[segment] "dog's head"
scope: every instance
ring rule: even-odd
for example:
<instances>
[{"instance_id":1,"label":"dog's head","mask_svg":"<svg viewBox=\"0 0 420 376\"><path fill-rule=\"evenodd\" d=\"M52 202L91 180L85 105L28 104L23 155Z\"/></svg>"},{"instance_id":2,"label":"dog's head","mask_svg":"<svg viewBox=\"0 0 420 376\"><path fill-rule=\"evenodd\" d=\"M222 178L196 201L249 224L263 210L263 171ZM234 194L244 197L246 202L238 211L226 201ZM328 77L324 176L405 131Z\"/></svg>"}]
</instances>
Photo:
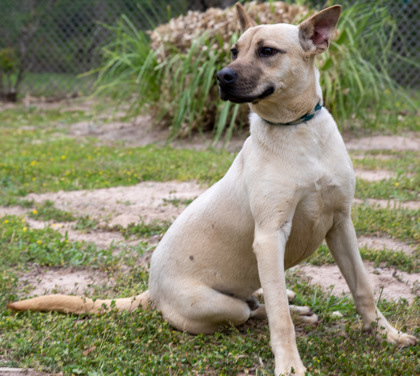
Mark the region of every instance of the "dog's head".
<instances>
[{"instance_id":1,"label":"dog's head","mask_svg":"<svg viewBox=\"0 0 420 376\"><path fill-rule=\"evenodd\" d=\"M340 14L342 6L336 5L321 11L297 26L286 24L262 25L258 27L241 5L236 4L238 16L243 32L240 38L231 49L233 62L218 72L217 76L219 87L219 93L222 100L227 100L237 103L243 103L247 102L255 104L267 98L279 97L284 98L292 96L307 89L308 85L313 85L314 77L313 60L314 56L326 50Z\"/></svg>"}]
</instances>

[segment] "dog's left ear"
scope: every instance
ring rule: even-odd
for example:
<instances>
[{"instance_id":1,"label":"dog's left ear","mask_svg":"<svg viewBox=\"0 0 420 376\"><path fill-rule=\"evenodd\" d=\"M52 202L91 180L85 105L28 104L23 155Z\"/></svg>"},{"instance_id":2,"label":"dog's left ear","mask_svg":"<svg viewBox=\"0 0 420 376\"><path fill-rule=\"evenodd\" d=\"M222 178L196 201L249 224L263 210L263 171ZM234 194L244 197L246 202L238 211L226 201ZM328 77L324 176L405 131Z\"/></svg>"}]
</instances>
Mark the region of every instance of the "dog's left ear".
<instances>
[{"instance_id":1,"label":"dog's left ear","mask_svg":"<svg viewBox=\"0 0 420 376\"><path fill-rule=\"evenodd\" d=\"M240 3L236 3L236 8L238 17L241 27L242 31L244 32L249 28L257 25L255 21L251 18L244 8Z\"/></svg>"},{"instance_id":2,"label":"dog's left ear","mask_svg":"<svg viewBox=\"0 0 420 376\"><path fill-rule=\"evenodd\" d=\"M316 14L299 25L299 37L302 48L310 55L322 53L328 49L331 36L335 28L341 12L341 5L334 5Z\"/></svg>"}]
</instances>

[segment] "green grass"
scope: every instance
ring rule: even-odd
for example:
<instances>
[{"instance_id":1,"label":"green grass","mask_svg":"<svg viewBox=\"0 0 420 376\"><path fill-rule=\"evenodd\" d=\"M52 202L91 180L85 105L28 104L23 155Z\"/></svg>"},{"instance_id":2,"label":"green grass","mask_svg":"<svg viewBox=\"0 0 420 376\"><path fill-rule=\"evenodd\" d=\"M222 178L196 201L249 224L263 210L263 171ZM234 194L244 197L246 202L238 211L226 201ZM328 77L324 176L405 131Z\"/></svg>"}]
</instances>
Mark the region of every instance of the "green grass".
<instances>
[{"instance_id":1,"label":"green grass","mask_svg":"<svg viewBox=\"0 0 420 376\"><path fill-rule=\"evenodd\" d=\"M27 72L23 80L19 91L22 93L30 92L32 96L36 97L65 98L69 98L69 93L73 94L84 95L88 94L92 91L92 87L94 83L94 79L84 77L82 78L75 74L51 73L35 73Z\"/></svg>"},{"instance_id":2,"label":"green grass","mask_svg":"<svg viewBox=\"0 0 420 376\"><path fill-rule=\"evenodd\" d=\"M273 363L269 341L267 321L252 321L238 328L229 327L213 335L202 335L194 336L173 330L156 311L140 311L131 314L114 312L89 318L82 318L52 314L35 314L27 313L15 315L3 312L0 322L0 345L5 351L8 366L23 366L67 374L100 375L153 375L176 374L234 375L248 371L263 375L273 374ZM291 274L287 281L300 292L297 300L297 304L310 304L316 313L320 315L323 323L315 328L297 328L297 342L303 361L312 375L370 375L374 374L395 375L414 375L417 371L418 347L401 350L390 345L377 343L374 339L361 331L361 325L350 300L345 297L338 298L323 293L315 287L309 285ZM414 325L412 318L420 315L420 305L418 301L409 307L402 301L398 303L379 302L380 307L387 317L402 329ZM125 279L119 279L116 293L129 296L132 292L144 288L148 276L140 269L134 269ZM345 315L345 320L336 320L331 317L331 313L338 310ZM13 281L7 280L2 282L13 287Z\"/></svg>"},{"instance_id":3,"label":"green grass","mask_svg":"<svg viewBox=\"0 0 420 376\"><path fill-rule=\"evenodd\" d=\"M18 106L0 111L0 125L2 129L2 133L9 135L15 132L20 132L26 129L33 130L42 130L49 129L50 131L59 132L59 125L64 125L71 124L86 120L91 119L91 114L85 112L80 110L67 110L63 104L63 108L47 109L34 105L27 106L19 105ZM30 137L31 133L23 133L24 136ZM32 133L32 138L41 133ZM17 134L21 137L20 133Z\"/></svg>"},{"instance_id":4,"label":"green grass","mask_svg":"<svg viewBox=\"0 0 420 376\"><path fill-rule=\"evenodd\" d=\"M357 198L366 199L374 197L378 199L383 199L388 200L393 199L397 199L403 202L405 201L418 200L420 189L420 174L415 177L407 176L404 174L400 174L396 177L379 181L369 181L362 179L357 179Z\"/></svg>"},{"instance_id":5,"label":"green grass","mask_svg":"<svg viewBox=\"0 0 420 376\"><path fill-rule=\"evenodd\" d=\"M131 223L124 227L120 225L115 225L111 226L107 225L100 225L98 220L90 218L89 216L83 216L78 218L76 223L73 227L74 229L82 232L86 232L94 230L113 232L120 232L125 239L133 238L149 238L153 236L162 236L167 230L171 224L170 220L161 221L155 220L150 223L146 223L142 220L138 223Z\"/></svg>"},{"instance_id":6,"label":"green grass","mask_svg":"<svg viewBox=\"0 0 420 376\"><path fill-rule=\"evenodd\" d=\"M420 158L420 152L411 150L400 151L386 150L369 150L367 151L351 151L350 154L353 158L353 163L354 167L370 170L382 170L380 169L389 170L394 172L407 173L420 173L420 167L417 160Z\"/></svg>"},{"instance_id":7,"label":"green grass","mask_svg":"<svg viewBox=\"0 0 420 376\"><path fill-rule=\"evenodd\" d=\"M44 266L56 266L60 267L71 266L106 267L116 263L118 260L112 254L112 247L108 249L98 249L95 244L91 243L77 241L73 242L69 241L67 235L63 235L49 226L42 229L34 229L29 226L24 219L14 216L5 216L0 219L0 260L2 260L0 267L0 271L22 270L27 266L33 264Z\"/></svg>"},{"instance_id":8,"label":"green grass","mask_svg":"<svg viewBox=\"0 0 420 376\"><path fill-rule=\"evenodd\" d=\"M54 207L54 203L48 200L47 200L39 204L35 204L35 209L29 212L29 216L37 220L49 221L62 222L72 222L76 219L71 213L58 209Z\"/></svg>"},{"instance_id":9,"label":"green grass","mask_svg":"<svg viewBox=\"0 0 420 376\"><path fill-rule=\"evenodd\" d=\"M0 143L3 154L0 164L0 204L5 205L13 201L16 195L23 196L32 192L38 193L55 191L111 187L116 186L132 185L142 181L152 180L159 181L178 180L182 181L195 180L205 183L213 183L221 178L233 160L233 155L226 152L208 150L199 152L182 149L174 149L169 147L161 148L150 146L135 148L122 148L99 145L93 140L77 141L64 137L54 140L48 140L45 134L41 135L36 131L6 132L3 140L5 144ZM36 137L46 137L44 141Z\"/></svg>"},{"instance_id":10,"label":"green grass","mask_svg":"<svg viewBox=\"0 0 420 376\"><path fill-rule=\"evenodd\" d=\"M410 242L418 245L420 241L420 221L419 210L397 209L377 208L373 208L367 205L355 205L352 210L352 218L358 235L373 235L382 234L404 241Z\"/></svg>"},{"instance_id":11,"label":"green grass","mask_svg":"<svg viewBox=\"0 0 420 376\"><path fill-rule=\"evenodd\" d=\"M396 199L403 201L417 200L419 196L420 178L420 166L418 162L420 156L420 152L411 150L403 151L381 150L364 151L364 152L357 151L351 152L353 159L353 163L355 168L367 170L383 170L390 171L394 177L388 179L384 179L380 181L368 181L361 179L357 179L356 197L362 199L372 198L383 199Z\"/></svg>"},{"instance_id":12,"label":"green grass","mask_svg":"<svg viewBox=\"0 0 420 376\"><path fill-rule=\"evenodd\" d=\"M419 253L417 251L411 255L401 251L395 251L387 249L378 250L374 250L364 247L360 247L360 252L363 260L374 262L376 267L393 267L403 271L419 273L420 271ZM334 264L334 260L327 246L321 245L316 252L308 260L309 263L319 266L324 265Z\"/></svg>"},{"instance_id":13,"label":"green grass","mask_svg":"<svg viewBox=\"0 0 420 376\"><path fill-rule=\"evenodd\" d=\"M137 238L148 238L154 236L160 236L164 234L172 223L169 221L160 221L156 220L148 224L147 224L142 221L139 223L130 223L128 226L124 227L117 225L110 227L108 226L103 229L110 231L117 231L121 233L127 239L134 236Z\"/></svg>"}]
</instances>

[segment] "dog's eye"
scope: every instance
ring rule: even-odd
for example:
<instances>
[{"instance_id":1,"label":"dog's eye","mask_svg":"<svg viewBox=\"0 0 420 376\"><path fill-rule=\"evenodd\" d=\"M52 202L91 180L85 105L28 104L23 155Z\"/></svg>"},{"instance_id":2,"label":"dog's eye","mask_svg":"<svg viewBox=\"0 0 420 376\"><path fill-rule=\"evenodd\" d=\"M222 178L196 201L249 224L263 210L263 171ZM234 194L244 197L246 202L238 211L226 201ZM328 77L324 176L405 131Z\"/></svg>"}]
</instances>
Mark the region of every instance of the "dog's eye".
<instances>
[{"instance_id":1,"label":"dog's eye","mask_svg":"<svg viewBox=\"0 0 420 376\"><path fill-rule=\"evenodd\" d=\"M236 58L238 54L238 52L236 48L232 48L231 51L231 53L232 59L236 59Z\"/></svg>"},{"instance_id":2,"label":"dog's eye","mask_svg":"<svg viewBox=\"0 0 420 376\"><path fill-rule=\"evenodd\" d=\"M273 48L268 47L264 47L259 50L259 56L263 57L272 56L276 54L279 51Z\"/></svg>"}]
</instances>

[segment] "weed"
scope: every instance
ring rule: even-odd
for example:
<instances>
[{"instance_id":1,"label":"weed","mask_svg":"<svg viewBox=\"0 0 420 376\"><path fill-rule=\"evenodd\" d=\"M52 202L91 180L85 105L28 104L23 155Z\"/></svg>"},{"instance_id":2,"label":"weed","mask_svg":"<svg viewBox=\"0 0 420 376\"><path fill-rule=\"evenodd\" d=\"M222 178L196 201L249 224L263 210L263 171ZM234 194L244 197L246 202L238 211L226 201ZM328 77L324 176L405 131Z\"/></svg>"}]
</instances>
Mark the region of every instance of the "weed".
<instances>
[{"instance_id":1,"label":"weed","mask_svg":"<svg viewBox=\"0 0 420 376\"><path fill-rule=\"evenodd\" d=\"M156 220L148 224L142 221L139 223L130 223L128 226L124 227L117 225L110 227L105 225L104 229L108 231L118 231L127 239L132 236L136 236L138 238L148 238L154 236L162 236L167 230L172 223L169 221L160 221Z\"/></svg>"},{"instance_id":2,"label":"weed","mask_svg":"<svg viewBox=\"0 0 420 376\"><path fill-rule=\"evenodd\" d=\"M99 228L99 224L97 219L93 219L88 216L82 216L78 218L76 224L72 227L76 230L83 232L88 232L95 229Z\"/></svg>"},{"instance_id":3,"label":"weed","mask_svg":"<svg viewBox=\"0 0 420 376\"><path fill-rule=\"evenodd\" d=\"M70 222L75 221L76 218L70 213L56 208L54 207L54 203L48 200L47 200L42 203L35 205L35 209L30 212L29 216L35 219L40 220L48 221L52 220L58 222Z\"/></svg>"},{"instance_id":4,"label":"weed","mask_svg":"<svg viewBox=\"0 0 420 376\"><path fill-rule=\"evenodd\" d=\"M163 200L165 204L170 204L176 207L184 206L184 207L189 205L193 200L194 199L178 199L180 198L166 199L164 198Z\"/></svg>"}]
</instances>

